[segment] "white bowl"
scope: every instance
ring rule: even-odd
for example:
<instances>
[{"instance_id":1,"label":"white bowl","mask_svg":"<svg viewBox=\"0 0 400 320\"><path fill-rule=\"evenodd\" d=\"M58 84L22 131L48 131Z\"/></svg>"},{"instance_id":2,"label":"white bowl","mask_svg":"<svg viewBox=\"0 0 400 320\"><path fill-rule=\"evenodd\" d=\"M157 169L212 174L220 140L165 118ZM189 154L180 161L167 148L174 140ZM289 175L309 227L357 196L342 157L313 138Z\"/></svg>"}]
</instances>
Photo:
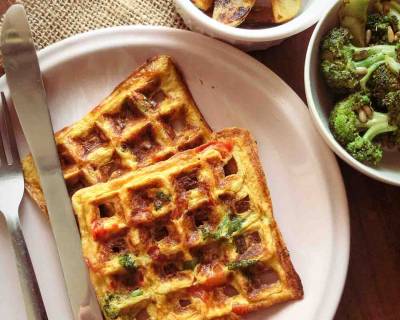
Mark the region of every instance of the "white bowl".
<instances>
[{"instance_id":1,"label":"white bowl","mask_svg":"<svg viewBox=\"0 0 400 320\"><path fill-rule=\"evenodd\" d=\"M237 28L225 25L215 20L208 16L200 10L189 0L174 0L178 12L182 17L186 25L192 30L230 43L247 51L265 49L278 44L287 38L303 31L318 21L324 8L330 7L336 0L302 0L302 7L300 13L293 19L285 23L273 27L258 29L249 29Z\"/></svg>"},{"instance_id":2,"label":"white bowl","mask_svg":"<svg viewBox=\"0 0 400 320\"><path fill-rule=\"evenodd\" d=\"M331 7L318 24L315 29L310 41L306 57L305 66L305 87L307 99L312 118L318 130L326 142L336 154L354 168L370 177L380 181L394 185L400 186L400 152L396 151L385 151L382 162L377 167L373 167L365 165L351 157L346 151L334 138L329 128L328 119L329 113L333 106L332 98L325 84L319 69L319 48L321 39L330 29L338 24L338 11L340 6L341 0Z\"/></svg>"}]
</instances>

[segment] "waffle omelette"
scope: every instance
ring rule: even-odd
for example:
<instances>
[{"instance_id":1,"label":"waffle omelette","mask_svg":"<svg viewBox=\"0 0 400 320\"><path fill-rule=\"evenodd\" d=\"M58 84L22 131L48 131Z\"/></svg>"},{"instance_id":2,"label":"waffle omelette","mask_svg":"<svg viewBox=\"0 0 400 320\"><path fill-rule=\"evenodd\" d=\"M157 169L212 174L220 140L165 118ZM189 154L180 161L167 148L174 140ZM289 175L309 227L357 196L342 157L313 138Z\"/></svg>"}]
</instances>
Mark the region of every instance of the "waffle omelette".
<instances>
[{"instance_id":1,"label":"waffle omelette","mask_svg":"<svg viewBox=\"0 0 400 320\"><path fill-rule=\"evenodd\" d=\"M153 58L133 72L127 79L117 86L111 94L82 119L74 124L54 134L64 175L70 195L80 189L100 182L104 182L136 169L168 158L177 152L192 148L200 145L209 139L211 131L194 102L179 72L169 56L161 55ZM42 211L46 213L46 205L32 157L28 156L22 161L26 189Z\"/></svg>"},{"instance_id":2,"label":"waffle omelette","mask_svg":"<svg viewBox=\"0 0 400 320\"><path fill-rule=\"evenodd\" d=\"M213 135L195 104L180 74L170 57L162 55L153 58L136 70L103 101L78 122L56 133L55 137L67 186L75 208L81 233L83 250L97 295L106 319L130 320L161 319L236 319L240 315L259 308L302 297L301 283L291 264L288 254L272 215L271 203L254 142L246 131L239 129L228 129ZM26 189L45 213L46 206L32 158L28 156L23 161Z\"/></svg>"},{"instance_id":3,"label":"waffle omelette","mask_svg":"<svg viewBox=\"0 0 400 320\"><path fill-rule=\"evenodd\" d=\"M302 298L303 292L301 282L291 263L288 253L273 216L271 202L264 175L258 157L256 144L247 131L231 127L215 134L212 141L196 148L179 153L167 160L137 170L112 181L79 190L72 199L81 231L83 252L90 270L91 279L106 319L231 319L254 310L285 301Z\"/></svg>"}]
</instances>

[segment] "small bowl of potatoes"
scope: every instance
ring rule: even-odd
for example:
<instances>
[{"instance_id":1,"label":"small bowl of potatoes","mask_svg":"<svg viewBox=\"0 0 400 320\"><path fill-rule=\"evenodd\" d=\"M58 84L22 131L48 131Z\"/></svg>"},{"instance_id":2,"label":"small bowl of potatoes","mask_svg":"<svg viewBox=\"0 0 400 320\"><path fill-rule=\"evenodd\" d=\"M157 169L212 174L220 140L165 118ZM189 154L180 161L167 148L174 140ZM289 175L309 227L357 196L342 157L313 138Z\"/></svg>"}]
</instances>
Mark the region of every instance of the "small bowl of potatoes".
<instances>
[{"instance_id":1,"label":"small bowl of potatoes","mask_svg":"<svg viewBox=\"0 0 400 320\"><path fill-rule=\"evenodd\" d=\"M283 40L295 34L300 33L318 21L321 13L336 2L335 0L222 0L174 0L178 12L182 17L186 25L192 30L225 41L241 48L247 51L264 49L278 44Z\"/></svg>"}]
</instances>

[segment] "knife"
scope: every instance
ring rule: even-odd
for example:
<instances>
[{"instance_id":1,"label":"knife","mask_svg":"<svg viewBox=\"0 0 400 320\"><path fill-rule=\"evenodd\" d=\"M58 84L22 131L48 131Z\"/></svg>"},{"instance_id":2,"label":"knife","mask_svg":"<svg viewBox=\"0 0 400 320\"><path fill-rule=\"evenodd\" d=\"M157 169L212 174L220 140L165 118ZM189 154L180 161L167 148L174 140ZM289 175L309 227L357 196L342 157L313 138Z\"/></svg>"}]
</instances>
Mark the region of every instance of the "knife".
<instances>
[{"instance_id":1,"label":"knife","mask_svg":"<svg viewBox=\"0 0 400 320\"><path fill-rule=\"evenodd\" d=\"M23 5L12 5L6 13L4 18L1 35L1 49L3 56L3 63L13 103L34 160L40 179L48 210L51 225L57 247L69 300L71 313L69 317L62 316L58 319L103 319L89 280L87 268L84 262L81 247L80 238L71 203L65 184L55 143L51 120L47 105L46 97L39 65L25 11Z\"/></svg>"}]
</instances>

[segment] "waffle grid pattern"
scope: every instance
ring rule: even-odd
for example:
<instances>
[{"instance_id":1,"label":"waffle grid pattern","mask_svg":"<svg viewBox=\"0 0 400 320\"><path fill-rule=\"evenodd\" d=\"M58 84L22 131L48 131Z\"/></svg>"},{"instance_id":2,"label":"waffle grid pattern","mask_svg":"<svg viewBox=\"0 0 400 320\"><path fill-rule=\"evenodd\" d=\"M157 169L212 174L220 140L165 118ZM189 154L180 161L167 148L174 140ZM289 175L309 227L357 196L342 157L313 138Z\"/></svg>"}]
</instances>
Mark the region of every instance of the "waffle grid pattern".
<instances>
[{"instance_id":1,"label":"waffle grid pattern","mask_svg":"<svg viewBox=\"0 0 400 320\"><path fill-rule=\"evenodd\" d=\"M83 251L88 260L93 281L107 319L197 319L232 318L236 314L247 313L253 309L275 303L277 298L287 300L296 296L289 284L291 275L280 259L283 253L279 237L275 233L275 225L267 199L258 199L257 192L253 191L246 176L246 168L250 161L231 144L217 142L207 147L202 147L184 152L167 161L143 169L102 186L96 186L79 191L72 200L78 216L83 242Z\"/></svg>"},{"instance_id":2,"label":"waffle grid pattern","mask_svg":"<svg viewBox=\"0 0 400 320\"><path fill-rule=\"evenodd\" d=\"M126 80L117 87L112 94L84 118L75 124L62 130L55 135L62 167L68 190L71 196L79 189L118 177L125 173L171 157L175 153L198 146L207 141L211 132L197 108L179 74L169 57L165 56L160 56L153 59L137 70ZM41 208L45 208L43 197L34 167L32 158L30 156L24 160L24 168L27 188Z\"/></svg>"}]
</instances>

